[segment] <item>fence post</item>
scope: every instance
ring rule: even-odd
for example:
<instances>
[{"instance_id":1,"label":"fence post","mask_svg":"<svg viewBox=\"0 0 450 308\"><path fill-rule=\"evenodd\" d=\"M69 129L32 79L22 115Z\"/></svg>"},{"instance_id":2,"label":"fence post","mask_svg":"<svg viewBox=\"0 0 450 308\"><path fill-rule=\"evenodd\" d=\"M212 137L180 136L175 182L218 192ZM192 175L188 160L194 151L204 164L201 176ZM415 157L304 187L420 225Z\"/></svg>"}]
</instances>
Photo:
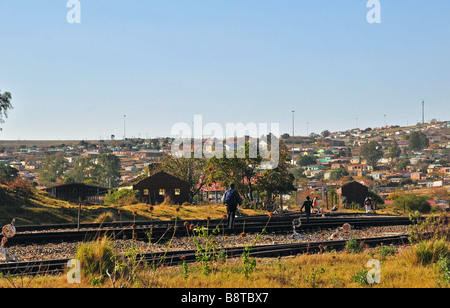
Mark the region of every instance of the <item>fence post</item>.
<instances>
[{"instance_id":1,"label":"fence post","mask_svg":"<svg viewBox=\"0 0 450 308\"><path fill-rule=\"evenodd\" d=\"M80 231L80 225L81 209L81 197L79 197L79 203L78 212L77 227L78 231Z\"/></svg>"}]
</instances>

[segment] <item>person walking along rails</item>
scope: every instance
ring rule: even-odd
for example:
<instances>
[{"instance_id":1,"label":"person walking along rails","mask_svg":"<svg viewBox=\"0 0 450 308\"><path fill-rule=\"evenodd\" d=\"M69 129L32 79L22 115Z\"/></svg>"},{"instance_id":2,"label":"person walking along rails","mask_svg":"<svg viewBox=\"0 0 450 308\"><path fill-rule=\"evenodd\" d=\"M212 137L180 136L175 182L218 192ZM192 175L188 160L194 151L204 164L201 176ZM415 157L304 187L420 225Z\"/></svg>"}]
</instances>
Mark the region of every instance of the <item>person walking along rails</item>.
<instances>
[{"instance_id":1,"label":"person walking along rails","mask_svg":"<svg viewBox=\"0 0 450 308\"><path fill-rule=\"evenodd\" d=\"M367 196L364 202L366 209L366 213L368 213L366 214L371 213L372 209L372 204L370 199L369 196Z\"/></svg>"},{"instance_id":2,"label":"person walking along rails","mask_svg":"<svg viewBox=\"0 0 450 308\"><path fill-rule=\"evenodd\" d=\"M303 204L300 211L301 212L303 211L303 207L304 209L305 207L306 219L307 217L306 222L308 222L310 217L312 205L312 203L309 196L307 196L306 199Z\"/></svg>"},{"instance_id":3,"label":"person walking along rails","mask_svg":"<svg viewBox=\"0 0 450 308\"><path fill-rule=\"evenodd\" d=\"M235 186L232 182L232 184L230 184L230 189L225 192L223 199L223 203L226 205L227 209L227 225L229 229L233 229L234 227L234 223L237 207L241 205L242 203L242 199L238 192L235 190Z\"/></svg>"}]
</instances>

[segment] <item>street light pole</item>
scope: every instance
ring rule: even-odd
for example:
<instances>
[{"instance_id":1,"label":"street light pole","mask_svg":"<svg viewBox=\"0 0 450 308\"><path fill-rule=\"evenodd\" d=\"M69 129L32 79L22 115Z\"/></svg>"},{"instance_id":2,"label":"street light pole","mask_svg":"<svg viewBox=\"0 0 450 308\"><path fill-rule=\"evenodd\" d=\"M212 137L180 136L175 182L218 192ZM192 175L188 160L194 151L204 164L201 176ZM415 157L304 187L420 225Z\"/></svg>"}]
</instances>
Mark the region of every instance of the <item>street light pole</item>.
<instances>
[{"instance_id":1,"label":"street light pole","mask_svg":"<svg viewBox=\"0 0 450 308\"><path fill-rule=\"evenodd\" d=\"M295 165L294 160L294 145L295 139L294 141L295 133L295 110L292 110L292 165Z\"/></svg>"},{"instance_id":2,"label":"street light pole","mask_svg":"<svg viewBox=\"0 0 450 308\"><path fill-rule=\"evenodd\" d=\"M126 136L126 115L124 115L124 135L123 139L125 142Z\"/></svg>"}]
</instances>

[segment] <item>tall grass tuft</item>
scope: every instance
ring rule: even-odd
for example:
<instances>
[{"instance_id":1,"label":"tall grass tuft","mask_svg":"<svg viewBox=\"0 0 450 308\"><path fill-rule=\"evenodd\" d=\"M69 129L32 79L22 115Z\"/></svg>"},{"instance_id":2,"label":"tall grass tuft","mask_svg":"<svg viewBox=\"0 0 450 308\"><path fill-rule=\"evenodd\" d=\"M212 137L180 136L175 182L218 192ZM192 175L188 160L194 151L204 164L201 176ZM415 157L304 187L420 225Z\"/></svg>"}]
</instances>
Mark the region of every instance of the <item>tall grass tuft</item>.
<instances>
[{"instance_id":1,"label":"tall grass tuft","mask_svg":"<svg viewBox=\"0 0 450 308\"><path fill-rule=\"evenodd\" d=\"M113 222L114 220L114 216L112 212L108 211L99 215L98 218L93 222L98 223Z\"/></svg>"},{"instance_id":2,"label":"tall grass tuft","mask_svg":"<svg viewBox=\"0 0 450 308\"><path fill-rule=\"evenodd\" d=\"M445 238L441 238L436 240L422 241L412 247L410 253L412 261L416 264L420 264L424 266L437 262L442 257L446 258L450 257L450 250L449 245Z\"/></svg>"},{"instance_id":3,"label":"tall grass tuft","mask_svg":"<svg viewBox=\"0 0 450 308\"><path fill-rule=\"evenodd\" d=\"M112 272L115 265L114 261L115 255L113 247L112 242L109 238L104 237L96 241L83 243L78 246L76 254L76 259L80 261L81 268L85 276L95 276L106 277L106 271Z\"/></svg>"}]
</instances>

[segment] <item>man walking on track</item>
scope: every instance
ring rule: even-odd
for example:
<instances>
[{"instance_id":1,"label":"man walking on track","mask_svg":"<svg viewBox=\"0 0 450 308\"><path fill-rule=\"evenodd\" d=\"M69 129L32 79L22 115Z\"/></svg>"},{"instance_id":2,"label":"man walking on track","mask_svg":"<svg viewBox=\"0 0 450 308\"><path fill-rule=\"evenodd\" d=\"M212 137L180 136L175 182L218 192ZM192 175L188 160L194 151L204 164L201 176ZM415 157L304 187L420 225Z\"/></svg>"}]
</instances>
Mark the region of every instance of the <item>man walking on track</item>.
<instances>
[{"instance_id":1,"label":"man walking on track","mask_svg":"<svg viewBox=\"0 0 450 308\"><path fill-rule=\"evenodd\" d=\"M300 211L302 212L303 208L305 208L305 211L307 219L306 222L308 222L311 213L312 203L309 196L308 197L307 195L306 200L303 204Z\"/></svg>"},{"instance_id":2,"label":"man walking on track","mask_svg":"<svg viewBox=\"0 0 450 308\"><path fill-rule=\"evenodd\" d=\"M227 225L230 230L234 227L234 223L236 211L238 206L242 204L242 199L238 192L235 190L235 186L234 184L230 184L230 189L226 191L224 195L223 202L226 205L227 209Z\"/></svg>"}]
</instances>

